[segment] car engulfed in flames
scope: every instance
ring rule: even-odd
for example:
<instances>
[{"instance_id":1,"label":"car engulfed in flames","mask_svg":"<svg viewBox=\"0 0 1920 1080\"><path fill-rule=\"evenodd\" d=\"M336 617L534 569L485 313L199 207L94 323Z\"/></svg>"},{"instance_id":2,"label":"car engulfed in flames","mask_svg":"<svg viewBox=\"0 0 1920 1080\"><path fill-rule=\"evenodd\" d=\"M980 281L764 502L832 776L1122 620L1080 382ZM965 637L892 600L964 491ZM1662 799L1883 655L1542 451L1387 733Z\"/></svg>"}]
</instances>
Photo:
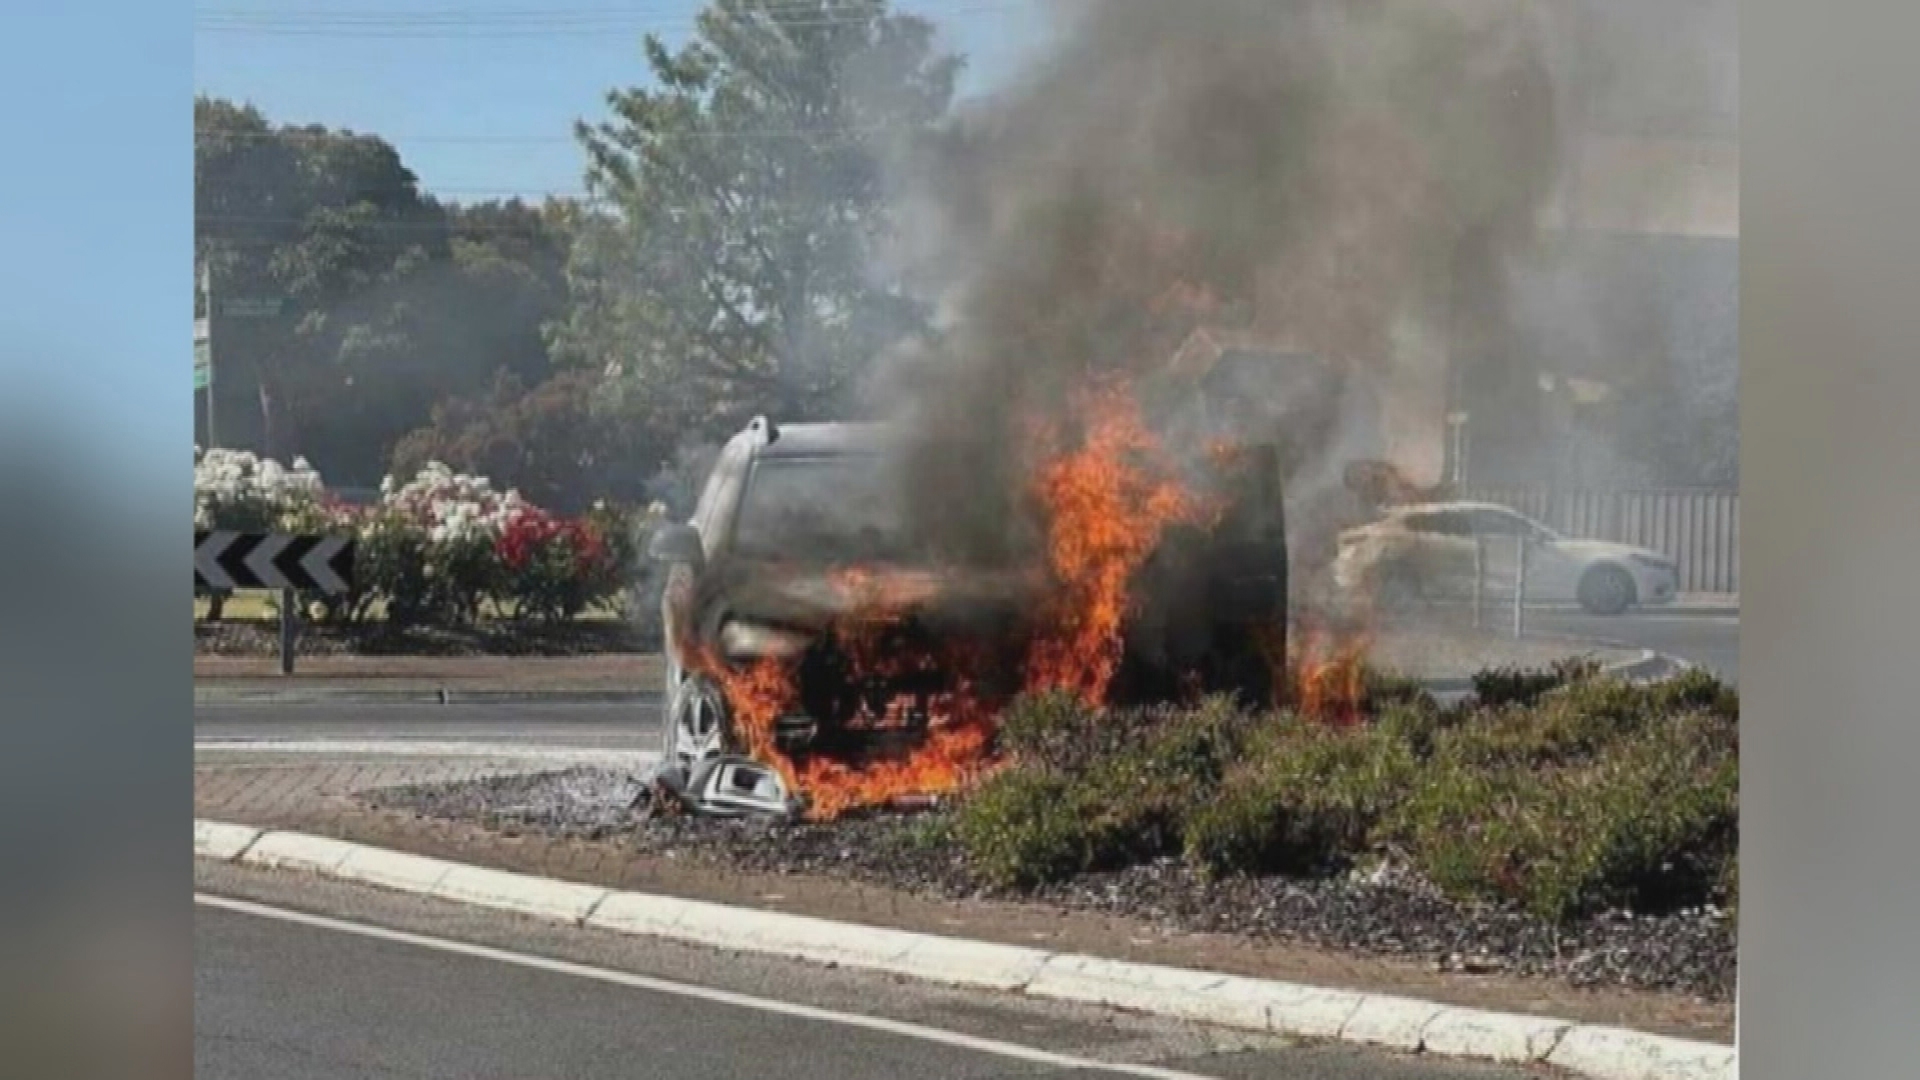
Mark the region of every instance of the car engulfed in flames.
<instances>
[{"instance_id":1,"label":"car engulfed in flames","mask_svg":"<svg viewBox=\"0 0 1920 1080\"><path fill-rule=\"evenodd\" d=\"M716 776L713 761L758 764L761 804L824 820L860 809L926 801L962 790L993 768L999 714L1020 693L1059 691L1093 707L1155 703L1226 692L1263 707L1306 685L1316 699L1341 696L1347 679L1321 671L1300 683L1287 655L1287 556L1276 459L1258 447L1215 446L1197 470L1166 455L1125 386L1084 394L1070 437L1061 426L1036 431L1034 465L1020 492L1039 528L989 554L943 550L938 537L915 535L892 511L882 434L865 426L755 424L728 444L691 522L657 531L650 551L670 566L664 603L670 660L662 774L688 805L700 806L695 778ZM1313 664L1351 666L1337 656Z\"/></svg>"}]
</instances>

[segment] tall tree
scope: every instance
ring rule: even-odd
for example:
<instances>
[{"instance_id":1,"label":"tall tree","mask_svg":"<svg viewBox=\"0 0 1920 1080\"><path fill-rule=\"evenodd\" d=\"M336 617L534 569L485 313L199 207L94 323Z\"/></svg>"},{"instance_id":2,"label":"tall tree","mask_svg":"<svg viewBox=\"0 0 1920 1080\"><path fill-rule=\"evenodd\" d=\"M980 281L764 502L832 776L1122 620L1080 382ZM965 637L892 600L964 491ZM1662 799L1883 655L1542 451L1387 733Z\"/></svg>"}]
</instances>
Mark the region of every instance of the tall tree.
<instances>
[{"instance_id":1,"label":"tall tree","mask_svg":"<svg viewBox=\"0 0 1920 1080\"><path fill-rule=\"evenodd\" d=\"M555 336L556 357L621 375L632 400L658 423L719 429L762 407L794 419L831 412L848 385L881 348L917 327L925 313L873 273L875 244L886 234L882 165L889 147L938 121L948 109L960 60L936 51L928 21L891 12L885 0L718 0L699 17L696 38L676 53L649 36L644 52L657 86L616 91L609 98L614 120L578 130L589 156L588 184L611 203L611 212L584 224L570 268L575 307Z\"/></svg>"},{"instance_id":2,"label":"tall tree","mask_svg":"<svg viewBox=\"0 0 1920 1080\"><path fill-rule=\"evenodd\" d=\"M545 324L564 311L568 205L507 202L445 207L424 193L393 147L376 137L310 127L276 126L252 107L204 97L196 102L196 234L198 259L210 268L217 300L264 299L281 303L279 316L221 318L215 329L218 441L283 456L305 454L329 477L352 486L376 483L395 443L407 432L428 423L436 402L485 393L503 370L531 385L551 371L543 338Z\"/></svg>"}]
</instances>

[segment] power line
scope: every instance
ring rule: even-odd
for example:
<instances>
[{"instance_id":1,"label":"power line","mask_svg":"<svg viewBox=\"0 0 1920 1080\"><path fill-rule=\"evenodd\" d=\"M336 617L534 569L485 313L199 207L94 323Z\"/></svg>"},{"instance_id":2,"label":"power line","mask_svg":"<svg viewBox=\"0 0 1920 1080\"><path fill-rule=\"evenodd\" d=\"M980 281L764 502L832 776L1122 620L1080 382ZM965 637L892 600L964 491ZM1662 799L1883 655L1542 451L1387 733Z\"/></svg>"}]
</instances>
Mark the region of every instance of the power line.
<instances>
[{"instance_id":1,"label":"power line","mask_svg":"<svg viewBox=\"0 0 1920 1080\"><path fill-rule=\"evenodd\" d=\"M652 19L688 23L683 4L649 5L605 5L589 7L483 8L350 9L329 6L298 8L202 8L195 11L196 20L281 22L292 21L380 24L407 23L479 23L488 22ZM825 10L820 0L772 0L753 9L749 14L792 14L862 20L879 13L880 0L869 0L864 11L848 6Z\"/></svg>"},{"instance_id":2,"label":"power line","mask_svg":"<svg viewBox=\"0 0 1920 1080\"><path fill-rule=\"evenodd\" d=\"M699 27L699 20L650 18L618 13L579 12L525 13L504 19L477 12L411 13L263 12L197 16L196 31L244 36L327 37L372 39L551 38L594 36L620 30L689 31ZM753 20L785 30L867 25L874 16L860 13L818 15L795 9L790 17L775 9L770 20ZM978 1L937 12L943 18L1011 12L1025 6L1021 3Z\"/></svg>"},{"instance_id":3,"label":"power line","mask_svg":"<svg viewBox=\"0 0 1920 1080\"><path fill-rule=\"evenodd\" d=\"M577 141L575 135L539 134L441 134L395 135L339 131L288 129L268 131L243 131L205 129L194 132L196 141L221 139L252 140L306 139L315 140L365 138L377 138L387 142L442 143L571 143ZM921 129L924 125L908 123L808 128L646 132L645 137L651 139L818 139Z\"/></svg>"}]
</instances>

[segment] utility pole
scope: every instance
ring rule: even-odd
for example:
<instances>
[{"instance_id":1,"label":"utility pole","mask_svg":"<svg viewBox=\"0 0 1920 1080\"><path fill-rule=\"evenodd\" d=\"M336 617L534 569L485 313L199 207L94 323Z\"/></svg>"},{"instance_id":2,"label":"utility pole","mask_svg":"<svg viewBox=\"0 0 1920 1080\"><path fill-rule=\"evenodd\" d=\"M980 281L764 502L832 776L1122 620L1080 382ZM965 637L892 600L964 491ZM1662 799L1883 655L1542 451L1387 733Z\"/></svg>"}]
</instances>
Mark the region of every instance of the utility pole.
<instances>
[{"instance_id":1,"label":"utility pole","mask_svg":"<svg viewBox=\"0 0 1920 1080\"><path fill-rule=\"evenodd\" d=\"M201 313L195 320L194 386L197 394L204 394L206 425L206 442L209 449L218 446L215 423L215 396L213 382L213 352L212 331L214 308L211 265L210 260L202 260L200 267L198 286L201 302L200 307Z\"/></svg>"}]
</instances>

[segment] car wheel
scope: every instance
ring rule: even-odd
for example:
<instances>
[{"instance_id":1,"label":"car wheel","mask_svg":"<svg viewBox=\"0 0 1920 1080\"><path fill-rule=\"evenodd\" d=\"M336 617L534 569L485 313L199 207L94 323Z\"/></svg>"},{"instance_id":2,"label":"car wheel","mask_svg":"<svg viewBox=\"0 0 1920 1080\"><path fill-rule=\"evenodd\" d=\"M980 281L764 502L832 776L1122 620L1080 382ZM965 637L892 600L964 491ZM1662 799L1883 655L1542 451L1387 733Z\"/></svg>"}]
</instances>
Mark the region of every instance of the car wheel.
<instances>
[{"instance_id":1,"label":"car wheel","mask_svg":"<svg viewBox=\"0 0 1920 1080\"><path fill-rule=\"evenodd\" d=\"M720 688L712 679L699 675L692 675L682 680L672 692L663 725L662 767L681 766L691 773L701 762L726 753L729 730L726 700Z\"/></svg>"},{"instance_id":2,"label":"car wheel","mask_svg":"<svg viewBox=\"0 0 1920 1080\"><path fill-rule=\"evenodd\" d=\"M1635 584L1631 576L1619 567L1602 565L1591 569L1584 575L1579 588L1579 600L1583 608L1591 614L1603 616L1616 616L1627 610L1635 601Z\"/></svg>"}]
</instances>

